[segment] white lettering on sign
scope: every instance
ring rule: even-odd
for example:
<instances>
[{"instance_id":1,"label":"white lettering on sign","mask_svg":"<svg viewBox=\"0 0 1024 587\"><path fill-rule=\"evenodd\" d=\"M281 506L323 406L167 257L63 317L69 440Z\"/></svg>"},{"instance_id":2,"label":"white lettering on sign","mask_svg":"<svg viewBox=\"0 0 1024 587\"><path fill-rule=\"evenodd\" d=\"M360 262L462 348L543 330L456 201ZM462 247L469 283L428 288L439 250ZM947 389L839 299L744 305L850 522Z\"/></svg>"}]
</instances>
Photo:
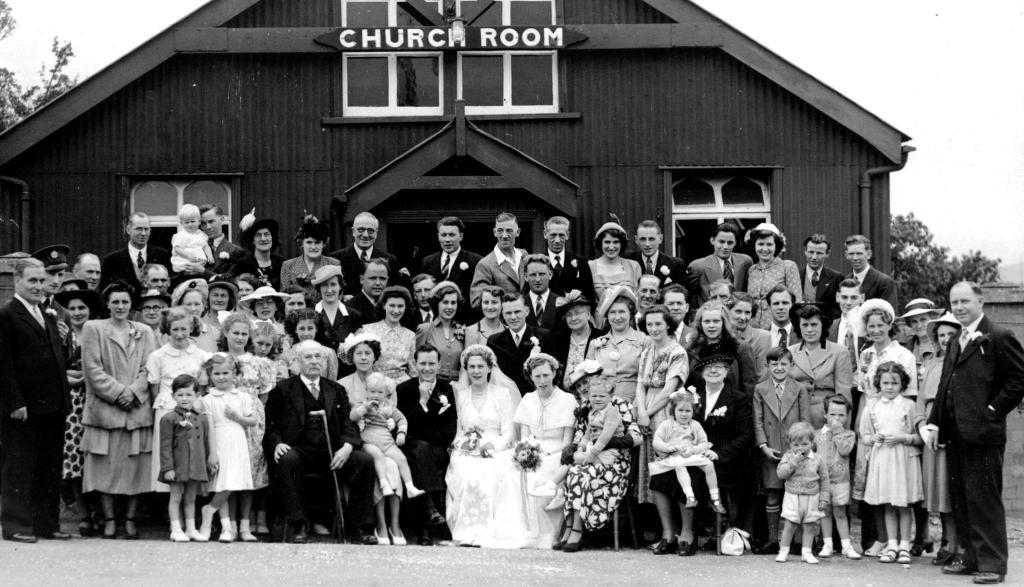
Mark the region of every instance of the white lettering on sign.
<instances>
[{"instance_id":1,"label":"white lettering on sign","mask_svg":"<svg viewBox=\"0 0 1024 587\"><path fill-rule=\"evenodd\" d=\"M519 36L518 32L514 29L504 29L501 33L500 37L502 44L506 47L513 47L518 44Z\"/></svg>"},{"instance_id":2,"label":"white lettering on sign","mask_svg":"<svg viewBox=\"0 0 1024 587\"><path fill-rule=\"evenodd\" d=\"M408 29L407 42L408 48L413 49L417 48L422 49L424 46L424 31L421 29Z\"/></svg>"},{"instance_id":3,"label":"white lettering on sign","mask_svg":"<svg viewBox=\"0 0 1024 587\"><path fill-rule=\"evenodd\" d=\"M562 46L564 42L564 29L560 28L544 28L544 46Z\"/></svg>"},{"instance_id":4,"label":"white lettering on sign","mask_svg":"<svg viewBox=\"0 0 1024 587\"><path fill-rule=\"evenodd\" d=\"M579 42L586 37L574 31L555 26L547 27L467 27L465 36L458 42L448 27L409 27L337 29L316 39L316 42L344 51L380 51L468 49L491 50L540 49L559 49Z\"/></svg>"},{"instance_id":5,"label":"white lettering on sign","mask_svg":"<svg viewBox=\"0 0 1024 587\"><path fill-rule=\"evenodd\" d=\"M492 28L480 28L480 43L482 48L497 48L497 30Z\"/></svg>"},{"instance_id":6,"label":"white lettering on sign","mask_svg":"<svg viewBox=\"0 0 1024 587\"><path fill-rule=\"evenodd\" d=\"M427 43L433 48L443 48L446 43L446 30L441 28L430 29L427 35Z\"/></svg>"},{"instance_id":7,"label":"white lettering on sign","mask_svg":"<svg viewBox=\"0 0 1024 587\"><path fill-rule=\"evenodd\" d=\"M357 44L352 38L356 36L356 31L350 29L346 29L341 32L339 39L339 43L342 47L347 48L353 48L357 46Z\"/></svg>"},{"instance_id":8,"label":"white lettering on sign","mask_svg":"<svg viewBox=\"0 0 1024 587\"><path fill-rule=\"evenodd\" d=\"M404 34L404 29L398 28L390 28L386 30L386 36L385 34L386 43L389 48L398 49L403 47L405 35Z\"/></svg>"},{"instance_id":9,"label":"white lettering on sign","mask_svg":"<svg viewBox=\"0 0 1024 587\"><path fill-rule=\"evenodd\" d=\"M367 48L374 48L379 49L381 46L381 41L382 29L363 29L362 40L362 47Z\"/></svg>"},{"instance_id":10,"label":"white lettering on sign","mask_svg":"<svg viewBox=\"0 0 1024 587\"><path fill-rule=\"evenodd\" d=\"M536 47L542 42L541 33L535 29L530 28L525 30L521 35L522 43L529 47Z\"/></svg>"}]
</instances>

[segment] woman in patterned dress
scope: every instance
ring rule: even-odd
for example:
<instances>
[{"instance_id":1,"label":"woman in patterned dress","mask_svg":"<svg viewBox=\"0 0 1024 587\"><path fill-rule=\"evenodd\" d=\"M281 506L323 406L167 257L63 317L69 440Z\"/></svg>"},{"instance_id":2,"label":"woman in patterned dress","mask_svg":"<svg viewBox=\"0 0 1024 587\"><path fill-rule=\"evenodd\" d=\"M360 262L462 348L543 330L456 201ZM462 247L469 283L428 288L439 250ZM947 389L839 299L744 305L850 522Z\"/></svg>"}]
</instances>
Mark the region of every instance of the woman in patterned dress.
<instances>
[{"instance_id":1,"label":"woman in patterned dress","mask_svg":"<svg viewBox=\"0 0 1024 587\"><path fill-rule=\"evenodd\" d=\"M83 496L82 485L84 458L82 450L82 439L84 432L82 418L85 401L85 385L82 367L82 353L80 342L83 327L86 321L99 317L101 305L98 294L92 290L71 290L58 293L55 297L58 303L68 311L69 332L64 345L64 355L70 391L71 408L65 420L64 455L62 470L62 478L73 500L74 511L79 515L79 534L84 537L90 536L95 532L90 510Z\"/></svg>"},{"instance_id":2,"label":"woman in patterned dress","mask_svg":"<svg viewBox=\"0 0 1024 587\"><path fill-rule=\"evenodd\" d=\"M295 240L302 252L300 256L287 260L282 263L280 274L280 291L287 291L290 286L297 285L303 288L309 303L314 304L320 300L320 293L319 288L312 285L310 281L319 268L329 265L340 265L340 260L322 254L329 241L329 227L315 216L307 215L302 226L298 230L295 236Z\"/></svg>"},{"instance_id":3,"label":"woman in patterned dress","mask_svg":"<svg viewBox=\"0 0 1024 587\"><path fill-rule=\"evenodd\" d=\"M402 326L401 322L406 312L412 308L412 299L407 289L401 286L391 286L384 289L378 303L384 311L384 319L364 326L361 330L375 335L381 340L381 355L377 364L377 370L398 383L409 380L414 362L413 358L416 345L416 336L414 332Z\"/></svg>"},{"instance_id":4,"label":"woman in patterned dress","mask_svg":"<svg viewBox=\"0 0 1024 587\"><path fill-rule=\"evenodd\" d=\"M637 299L632 289L626 286L619 286L608 290L597 311L597 317L602 323L607 322L610 330L607 334L591 341L585 358L596 360L601 363L606 376L614 378L615 384L613 395L622 399L629 403L633 403L636 393L640 356L647 343L647 337L635 329L632 324L637 308Z\"/></svg>"},{"instance_id":5,"label":"woman in patterned dress","mask_svg":"<svg viewBox=\"0 0 1024 587\"><path fill-rule=\"evenodd\" d=\"M767 330L771 324L771 314L768 306L767 295L777 285L783 285L794 294L796 300L803 299L801 280L798 267L794 261L780 259L785 250L786 238L775 225L770 223L761 223L748 233L746 241L753 246L756 254L756 261L747 271L747 291L754 299L758 305L758 310L750 325Z\"/></svg>"},{"instance_id":6,"label":"woman in patterned dress","mask_svg":"<svg viewBox=\"0 0 1024 587\"><path fill-rule=\"evenodd\" d=\"M418 325L416 333L416 348L428 343L438 349L440 359L437 376L450 382L458 380L460 372L460 361L465 339L465 327L454 320L464 301L463 297L457 285L450 281L443 281L434 287L431 293L430 304L435 316L432 322Z\"/></svg>"},{"instance_id":7,"label":"woman in patterned dress","mask_svg":"<svg viewBox=\"0 0 1024 587\"><path fill-rule=\"evenodd\" d=\"M221 347L236 360L236 389L248 394L252 401L255 425L245 428L253 482L253 491L234 492L229 499L229 507L234 513L237 501L237 517L231 518L239 521L238 537L247 542L256 541L252 528L261 533L268 531L266 520L265 490L269 483L267 464L262 445L266 422L264 406L269 393L276 383L276 369L271 360L251 355L252 339L252 325L248 316L242 313L234 313L225 318L221 331ZM254 502L256 506L255 524L249 524Z\"/></svg>"},{"instance_id":8,"label":"woman in patterned dress","mask_svg":"<svg viewBox=\"0 0 1024 587\"><path fill-rule=\"evenodd\" d=\"M689 361L686 352L672 335L677 325L666 307L660 305L652 308L643 315L643 326L650 338L650 343L641 356L636 400L637 422L641 430L652 431L668 418L665 408L672 393L681 387L688 377ZM649 462L655 458L651 434L646 434L639 450L637 491L639 503L655 503L649 486L650 482Z\"/></svg>"},{"instance_id":9,"label":"woman in patterned dress","mask_svg":"<svg viewBox=\"0 0 1024 587\"><path fill-rule=\"evenodd\" d=\"M631 447L639 445L642 439L640 431L632 416L632 406L618 397L612 397L611 402L620 415L626 434L621 441L625 446L618 446L616 460L609 465L597 460L591 463L573 461L566 478L566 494L565 513L569 520L561 539L553 547L557 549L564 548L573 527L589 531L600 529L610 520L628 490ZM570 459L574 459L576 446L580 444L587 435L590 406L588 397L591 384L608 384L602 377L602 367L597 361L585 360L577 365L567 376L573 391L580 399L580 406L576 413L576 423ZM621 440L614 439L606 448L611 448ZM563 464L567 455L563 451Z\"/></svg>"}]
</instances>

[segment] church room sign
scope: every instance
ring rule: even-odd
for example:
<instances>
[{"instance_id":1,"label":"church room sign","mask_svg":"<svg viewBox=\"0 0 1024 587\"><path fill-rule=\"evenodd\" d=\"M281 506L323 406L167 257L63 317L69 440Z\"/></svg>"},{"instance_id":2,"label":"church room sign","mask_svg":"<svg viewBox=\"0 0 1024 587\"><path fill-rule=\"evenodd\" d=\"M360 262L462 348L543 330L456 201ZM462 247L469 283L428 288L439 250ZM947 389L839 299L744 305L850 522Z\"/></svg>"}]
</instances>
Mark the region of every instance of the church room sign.
<instances>
[{"instance_id":1,"label":"church room sign","mask_svg":"<svg viewBox=\"0 0 1024 587\"><path fill-rule=\"evenodd\" d=\"M378 51L454 50L494 51L517 50L548 50L561 49L586 40L588 36L561 26L541 26L527 27L502 26L498 27L465 27L465 35L456 35L450 27L341 28L315 38L316 42L343 52Z\"/></svg>"}]
</instances>

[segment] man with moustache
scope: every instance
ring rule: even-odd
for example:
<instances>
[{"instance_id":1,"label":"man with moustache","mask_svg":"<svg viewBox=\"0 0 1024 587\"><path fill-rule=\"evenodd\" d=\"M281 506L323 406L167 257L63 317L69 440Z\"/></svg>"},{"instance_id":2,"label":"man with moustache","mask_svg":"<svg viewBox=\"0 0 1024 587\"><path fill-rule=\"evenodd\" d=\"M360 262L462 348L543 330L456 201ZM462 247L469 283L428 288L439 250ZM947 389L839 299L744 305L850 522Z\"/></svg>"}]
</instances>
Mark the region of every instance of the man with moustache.
<instances>
[{"instance_id":1,"label":"man with moustache","mask_svg":"<svg viewBox=\"0 0 1024 587\"><path fill-rule=\"evenodd\" d=\"M516 216L510 213L502 212L496 217L493 232L497 242L495 248L478 262L472 281L470 301L472 307L478 308L483 288L490 286L500 287L507 293L517 293L521 291L525 281L523 274L525 270L523 260L528 253L524 250L515 247L515 240L521 234Z\"/></svg>"}]
</instances>

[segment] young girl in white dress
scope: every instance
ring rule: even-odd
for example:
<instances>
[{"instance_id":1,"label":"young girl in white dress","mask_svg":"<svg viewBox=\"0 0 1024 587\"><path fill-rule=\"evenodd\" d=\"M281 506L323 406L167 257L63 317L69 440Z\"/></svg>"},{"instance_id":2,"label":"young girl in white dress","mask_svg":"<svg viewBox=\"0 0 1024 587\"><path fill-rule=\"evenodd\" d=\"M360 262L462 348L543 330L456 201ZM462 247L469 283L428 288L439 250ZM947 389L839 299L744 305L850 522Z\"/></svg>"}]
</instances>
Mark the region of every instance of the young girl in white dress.
<instances>
[{"instance_id":1,"label":"young girl in white dress","mask_svg":"<svg viewBox=\"0 0 1024 587\"><path fill-rule=\"evenodd\" d=\"M216 475L208 487L214 494L211 502L202 508L202 524L200 532L203 542L209 539L214 514L219 511L222 529L219 542L233 542L237 535L232 523L228 501L232 492L253 490L253 481L248 444L245 428L253 426L257 423L251 396L235 387L236 363L231 355L224 353L216 353L204 364L211 386L207 395L196 402L196 410L205 413L213 430L219 467Z\"/></svg>"},{"instance_id":2,"label":"young girl in white dress","mask_svg":"<svg viewBox=\"0 0 1024 587\"><path fill-rule=\"evenodd\" d=\"M704 472L706 482L708 486L713 509L719 513L726 513L721 501L716 473L712 462L703 453L713 448L701 424L693 420L695 397L690 391L678 391L671 394L668 409L672 417L659 425L652 439L652 446L660 458L648 464L651 475L674 471L687 500L685 506L689 508L696 508L697 502L687 467L694 466Z\"/></svg>"},{"instance_id":3,"label":"young girl in white dress","mask_svg":"<svg viewBox=\"0 0 1024 587\"><path fill-rule=\"evenodd\" d=\"M921 467L922 441L916 430L921 417L917 412L915 401L902 395L910 384L911 376L901 364L890 361L879 365L874 375L874 384L881 397L863 413L860 433L864 442L871 446L863 500L871 505L885 505L885 522L888 544L879 557L880 562L909 564L913 561L910 553L911 527L913 515L910 505L923 500L923 491Z\"/></svg>"},{"instance_id":4,"label":"young girl in white dress","mask_svg":"<svg viewBox=\"0 0 1024 587\"><path fill-rule=\"evenodd\" d=\"M186 272L188 264L206 265L214 262L213 256L207 235L200 230L200 209L193 204L184 204L179 211L179 229L172 237L172 249L171 262L174 273Z\"/></svg>"}]
</instances>

